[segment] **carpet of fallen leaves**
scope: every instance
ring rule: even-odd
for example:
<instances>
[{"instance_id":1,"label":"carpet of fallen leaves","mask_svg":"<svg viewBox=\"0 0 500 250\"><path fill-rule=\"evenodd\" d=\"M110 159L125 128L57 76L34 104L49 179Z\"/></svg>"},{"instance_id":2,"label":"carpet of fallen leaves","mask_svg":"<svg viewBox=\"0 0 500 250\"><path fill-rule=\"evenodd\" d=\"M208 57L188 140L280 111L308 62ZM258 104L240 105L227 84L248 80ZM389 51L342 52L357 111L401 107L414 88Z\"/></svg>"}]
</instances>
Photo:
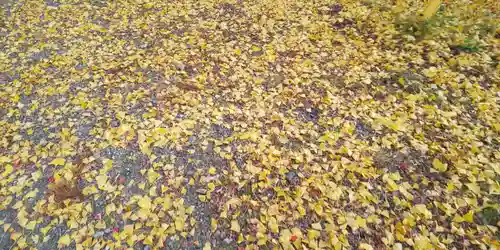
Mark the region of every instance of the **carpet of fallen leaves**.
<instances>
[{"instance_id":1,"label":"carpet of fallen leaves","mask_svg":"<svg viewBox=\"0 0 500 250\"><path fill-rule=\"evenodd\" d=\"M178 1L23 0L3 3L0 25L0 249L356 249L499 249L500 157L499 146L500 118L498 2L492 1L392 1L188 0Z\"/></svg>"}]
</instances>

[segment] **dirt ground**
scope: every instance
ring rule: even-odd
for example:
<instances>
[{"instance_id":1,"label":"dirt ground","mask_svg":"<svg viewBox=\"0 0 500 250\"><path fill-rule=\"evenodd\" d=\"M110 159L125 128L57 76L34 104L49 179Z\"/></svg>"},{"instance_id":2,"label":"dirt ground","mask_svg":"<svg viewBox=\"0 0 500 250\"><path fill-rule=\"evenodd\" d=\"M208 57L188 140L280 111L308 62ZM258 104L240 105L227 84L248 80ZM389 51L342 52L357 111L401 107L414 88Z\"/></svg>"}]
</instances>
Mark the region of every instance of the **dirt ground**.
<instances>
[{"instance_id":1,"label":"dirt ground","mask_svg":"<svg viewBox=\"0 0 500 250\"><path fill-rule=\"evenodd\" d=\"M499 246L500 156L498 5L495 1L365 1L205 0L165 1L33 0L8 2L1 0L0 27L0 249L366 249L494 249Z\"/></svg>"}]
</instances>

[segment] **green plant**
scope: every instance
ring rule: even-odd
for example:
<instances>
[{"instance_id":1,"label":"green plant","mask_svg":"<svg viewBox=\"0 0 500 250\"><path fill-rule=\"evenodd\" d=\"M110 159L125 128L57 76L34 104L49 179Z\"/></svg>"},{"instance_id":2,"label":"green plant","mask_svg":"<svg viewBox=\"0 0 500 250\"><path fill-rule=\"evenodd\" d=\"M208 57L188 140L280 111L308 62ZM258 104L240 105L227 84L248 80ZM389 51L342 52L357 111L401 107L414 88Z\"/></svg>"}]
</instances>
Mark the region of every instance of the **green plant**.
<instances>
[{"instance_id":1,"label":"green plant","mask_svg":"<svg viewBox=\"0 0 500 250\"><path fill-rule=\"evenodd\" d=\"M467 39L461 44L457 45L457 48L463 51L468 52L477 52L480 50L480 46L479 46L478 42L472 39Z\"/></svg>"}]
</instances>

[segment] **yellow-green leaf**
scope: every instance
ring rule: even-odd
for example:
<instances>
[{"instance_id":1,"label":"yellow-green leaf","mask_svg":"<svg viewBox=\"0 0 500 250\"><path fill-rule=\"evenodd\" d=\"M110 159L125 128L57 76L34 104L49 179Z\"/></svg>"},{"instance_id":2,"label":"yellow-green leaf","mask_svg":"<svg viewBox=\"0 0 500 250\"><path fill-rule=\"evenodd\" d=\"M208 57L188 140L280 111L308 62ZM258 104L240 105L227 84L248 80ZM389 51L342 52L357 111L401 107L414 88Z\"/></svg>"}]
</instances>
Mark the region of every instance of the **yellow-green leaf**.
<instances>
[{"instance_id":1,"label":"yellow-green leaf","mask_svg":"<svg viewBox=\"0 0 500 250\"><path fill-rule=\"evenodd\" d=\"M440 172L445 172L447 169L447 164L443 163L438 159L435 158L433 161L433 168Z\"/></svg>"},{"instance_id":2,"label":"yellow-green leaf","mask_svg":"<svg viewBox=\"0 0 500 250\"><path fill-rule=\"evenodd\" d=\"M50 165L63 166L65 163L65 159L63 158L57 158L53 160L49 163Z\"/></svg>"}]
</instances>

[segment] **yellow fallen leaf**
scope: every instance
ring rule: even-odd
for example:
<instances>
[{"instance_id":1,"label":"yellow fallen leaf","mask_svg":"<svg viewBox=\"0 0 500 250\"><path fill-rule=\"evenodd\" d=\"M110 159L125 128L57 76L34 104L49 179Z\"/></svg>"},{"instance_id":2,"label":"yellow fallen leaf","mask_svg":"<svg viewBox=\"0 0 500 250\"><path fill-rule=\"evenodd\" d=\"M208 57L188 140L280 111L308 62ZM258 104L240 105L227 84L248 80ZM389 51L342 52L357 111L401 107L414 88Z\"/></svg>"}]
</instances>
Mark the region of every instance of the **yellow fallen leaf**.
<instances>
[{"instance_id":1,"label":"yellow fallen leaf","mask_svg":"<svg viewBox=\"0 0 500 250\"><path fill-rule=\"evenodd\" d=\"M425 204L416 204L418 205L414 205L411 210L413 211L411 212L422 215L427 218L432 218L432 214L427 208Z\"/></svg>"},{"instance_id":2,"label":"yellow fallen leaf","mask_svg":"<svg viewBox=\"0 0 500 250\"><path fill-rule=\"evenodd\" d=\"M65 159L63 158L57 158L53 160L48 164L50 165L63 166L65 163Z\"/></svg>"},{"instance_id":3,"label":"yellow fallen leaf","mask_svg":"<svg viewBox=\"0 0 500 250\"><path fill-rule=\"evenodd\" d=\"M95 228L100 229L104 229L106 228L106 224L104 220L100 220L96 223Z\"/></svg>"},{"instance_id":4,"label":"yellow fallen leaf","mask_svg":"<svg viewBox=\"0 0 500 250\"><path fill-rule=\"evenodd\" d=\"M68 246L71 242L70 236L66 234L62 236L61 236L58 241L58 244L62 246Z\"/></svg>"},{"instance_id":5,"label":"yellow fallen leaf","mask_svg":"<svg viewBox=\"0 0 500 250\"><path fill-rule=\"evenodd\" d=\"M473 221L474 211L472 210L471 209L468 213L463 216L463 219L468 222L472 223Z\"/></svg>"},{"instance_id":6,"label":"yellow fallen leaf","mask_svg":"<svg viewBox=\"0 0 500 250\"><path fill-rule=\"evenodd\" d=\"M440 160L435 158L433 161L433 168L440 172L445 172L447 169L447 164L442 163Z\"/></svg>"},{"instance_id":7,"label":"yellow fallen leaf","mask_svg":"<svg viewBox=\"0 0 500 250\"><path fill-rule=\"evenodd\" d=\"M153 245L153 237L154 236L150 235L146 237L143 242L144 242L145 245L149 245L149 246Z\"/></svg>"},{"instance_id":8,"label":"yellow fallen leaf","mask_svg":"<svg viewBox=\"0 0 500 250\"><path fill-rule=\"evenodd\" d=\"M474 193L479 195L481 191L480 187L475 183L468 183L466 184L465 184L470 190L474 192Z\"/></svg>"},{"instance_id":9,"label":"yellow fallen leaf","mask_svg":"<svg viewBox=\"0 0 500 250\"><path fill-rule=\"evenodd\" d=\"M179 218L175 220L175 227L177 231L181 231L184 230L185 226L185 221L182 219Z\"/></svg>"},{"instance_id":10,"label":"yellow fallen leaf","mask_svg":"<svg viewBox=\"0 0 500 250\"><path fill-rule=\"evenodd\" d=\"M134 229L134 225L125 225L123 229L123 231L126 235L131 236L133 235Z\"/></svg>"},{"instance_id":11,"label":"yellow fallen leaf","mask_svg":"<svg viewBox=\"0 0 500 250\"><path fill-rule=\"evenodd\" d=\"M315 230L308 230L308 232L307 236L309 241L312 241L319 237L321 233L319 231Z\"/></svg>"},{"instance_id":12,"label":"yellow fallen leaf","mask_svg":"<svg viewBox=\"0 0 500 250\"><path fill-rule=\"evenodd\" d=\"M150 168L147 174L147 176L148 182L152 184L153 183L158 179L160 175L158 173L151 169Z\"/></svg>"},{"instance_id":13,"label":"yellow fallen leaf","mask_svg":"<svg viewBox=\"0 0 500 250\"><path fill-rule=\"evenodd\" d=\"M204 195L199 195L199 200L203 202L207 201L206 200L206 196Z\"/></svg>"},{"instance_id":14,"label":"yellow fallen leaf","mask_svg":"<svg viewBox=\"0 0 500 250\"><path fill-rule=\"evenodd\" d=\"M276 218L272 217L271 217L268 222L268 226L271 231L271 232L278 233L279 231L278 223L277 222Z\"/></svg>"},{"instance_id":15,"label":"yellow fallen leaf","mask_svg":"<svg viewBox=\"0 0 500 250\"><path fill-rule=\"evenodd\" d=\"M209 191L213 191L215 188L215 184L213 183L208 183L207 188L208 186Z\"/></svg>"},{"instance_id":16,"label":"yellow fallen leaf","mask_svg":"<svg viewBox=\"0 0 500 250\"><path fill-rule=\"evenodd\" d=\"M274 216L279 214L279 208L278 204L273 204L275 205L271 205L268 209L268 215L270 216Z\"/></svg>"},{"instance_id":17,"label":"yellow fallen leaf","mask_svg":"<svg viewBox=\"0 0 500 250\"><path fill-rule=\"evenodd\" d=\"M439 9L441 4L441 0L430 0L427 4L425 8L419 15L422 20L427 20L434 16L435 14Z\"/></svg>"},{"instance_id":18,"label":"yellow fallen leaf","mask_svg":"<svg viewBox=\"0 0 500 250\"><path fill-rule=\"evenodd\" d=\"M370 245L365 243L361 243L360 245L359 243L359 249L368 250L373 250L373 247Z\"/></svg>"},{"instance_id":19,"label":"yellow fallen leaf","mask_svg":"<svg viewBox=\"0 0 500 250\"><path fill-rule=\"evenodd\" d=\"M208 171L210 175L215 175L216 173L216 169L214 167L210 167Z\"/></svg>"},{"instance_id":20,"label":"yellow fallen leaf","mask_svg":"<svg viewBox=\"0 0 500 250\"><path fill-rule=\"evenodd\" d=\"M203 250L211 250L211 247L210 242L207 241L204 245Z\"/></svg>"},{"instance_id":21,"label":"yellow fallen leaf","mask_svg":"<svg viewBox=\"0 0 500 250\"><path fill-rule=\"evenodd\" d=\"M240 230L240 226L237 220L232 220L231 223L231 230L236 232L240 232L241 228Z\"/></svg>"},{"instance_id":22,"label":"yellow fallen leaf","mask_svg":"<svg viewBox=\"0 0 500 250\"><path fill-rule=\"evenodd\" d=\"M5 177L12 173L14 169L12 165L9 164L5 166L4 169L6 169L2 172L2 176Z\"/></svg>"},{"instance_id":23,"label":"yellow fallen leaf","mask_svg":"<svg viewBox=\"0 0 500 250\"><path fill-rule=\"evenodd\" d=\"M109 178L105 175L100 175L96 177L96 181L99 188L99 189L104 190L105 187L108 179Z\"/></svg>"},{"instance_id":24,"label":"yellow fallen leaf","mask_svg":"<svg viewBox=\"0 0 500 250\"><path fill-rule=\"evenodd\" d=\"M29 230L33 230L34 229L36 225L36 221L31 221L24 227Z\"/></svg>"},{"instance_id":25,"label":"yellow fallen leaf","mask_svg":"<svg viewBox=\"0 0 500 250\"><path fill-rule=\"evenodd\" d=\"M212 232L215 232L217 228L218 221L216 219L212 218L211 221L211 226Z\"/></svg>"},{"instance_id":26,"label":"yellow fallen leaf","mask_svg":"<svg viewBox=\"0 0 500 250\"><path fill-rule=\"evenodd\" d=\"M144 196L140 198L138 202L139 207L144 208L142 209L150 210L152 206L152 202L150 198L148 196Z\"/></svg>"}]
</instances>

